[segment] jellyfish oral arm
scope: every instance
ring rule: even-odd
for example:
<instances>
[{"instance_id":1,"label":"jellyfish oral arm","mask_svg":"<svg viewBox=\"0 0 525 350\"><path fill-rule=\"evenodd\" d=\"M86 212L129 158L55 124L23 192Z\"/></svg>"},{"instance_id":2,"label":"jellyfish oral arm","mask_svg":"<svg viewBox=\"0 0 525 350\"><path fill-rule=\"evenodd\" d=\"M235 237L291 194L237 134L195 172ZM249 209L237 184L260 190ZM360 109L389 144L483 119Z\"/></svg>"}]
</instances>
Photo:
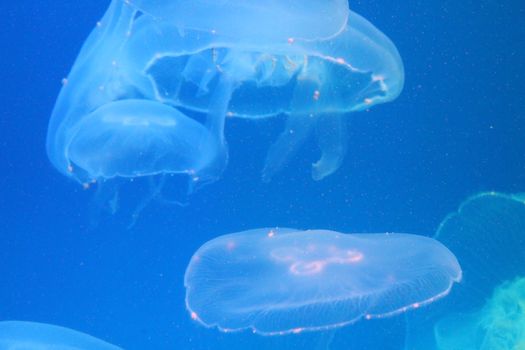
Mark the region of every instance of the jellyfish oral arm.
<instances>
[{"instance_id":1,"label":"jellyfish oral arm","mask_svg":"<svg viewBox=\"0 0 525 350\"><path fill-rule=\"evenodd\" d=\"M233 92L237 84L228 74L219 72L220 76L218 84L212 95L208 110L209 110L207 117L207 124L212 133L215 134L220 142L224 142L224 132L225 120L227 113L230 100Z\"/></svg>"},{"instance_id":2,"label":"jellyfish oral arm","mask_svg":"<svg viewBox=\"0 0 525 350\"><path fill-rule=\"evenodd\" d=\"M313 125L312 117L301 114L292 113L287 119L285 129L271 146L268 152L262 174L262 178L263 182L269 182L278 171L280 171L293 155L297 152L311 132Z\"/></svg>"},{"instance_id":3,"label":"jellyfish oral arm","mask_svg":"<svg viewBox=\"0 0 525 350\"><path fill-rule=\"evenodd\" d=\"M299 149L310 135L317 118L315 107L316 100L315 99L316 94L319 90L319 84L316 80L297 77L298 81L293 94L293 99L291 103L291 112L287 119L285 129L271 146L268 152L263 172L262 178L264 182L269 182L274 175L280 170Z\"/></svg>"},{"instance_id":4,"label":"jellyfish oral arm","mask_svg":"<svg viewBox=\"0 0 525 350\"><path fill-rule=\"evenodd\" d=\"M338 114L334 115L323 115L316 124L317 128L317 140L322 153L320 159L312 165L312 178L315 180L320 180L336 171L341 165L345 156L347 148L347 126L344 119L344 115Z\"/></svg>"}]
</instances>

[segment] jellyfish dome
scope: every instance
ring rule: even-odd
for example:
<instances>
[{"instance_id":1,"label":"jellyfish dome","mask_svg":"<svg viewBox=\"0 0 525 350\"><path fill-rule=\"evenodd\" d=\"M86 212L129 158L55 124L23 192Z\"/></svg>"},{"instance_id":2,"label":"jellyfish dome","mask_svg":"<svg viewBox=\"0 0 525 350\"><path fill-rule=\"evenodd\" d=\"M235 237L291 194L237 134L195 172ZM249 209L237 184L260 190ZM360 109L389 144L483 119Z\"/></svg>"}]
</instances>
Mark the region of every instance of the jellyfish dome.
<instances>
[{"instance_id":1,"label":"jellyfish dome","mask_svg":"<svg viewBox=\"0 0 525 350\"><path fill-rule=\"evenodd\" d=\"M194 30L202 32L213 32L225 38L231 38L238 41L272 45L280 41L286 41L291 38L312 40L329 38L337 34L344 29L347 21L349 9L347 0L287 0L283 1L279 0L218 1L208 0L129 0L132 5L141 11L159 20L168 22L175 26L184 30ZM281 18L277 22L274 18Z\"/></svg>"},{"instance_id":2,"label":"jellyfish dome","mask_svg":"<svg viewBox=\"0 0 525 350\"><path fill-rule=\"evenodd\" d=\"M454 255L444 246L433 239L415 235L390 233L380 234L344 234L328 230L256 229L218 237L206 243L193 256L185 273L186 305L192 318L208 327L216 327L223 331L250 329L260 334L271 335L327 329L342 326L363 319L381 318L394 315L424 305L448 294L453 284L461 279L461 269Z\"/></svg>"},{"instance_id":3,"label":"jellyfish dome","mask_svg":"<svg viewBox=\"0 0 525 350\"><path fill-rule=\"evenodd\" d=\"M268 180L284 165L315 127L322 153L320 160L314 164L313 177L318 180L337 170L344 156L346 136L343 115L394 99L400 92L403 84L403 67L397 50L388 38L362 17L350 11L346 0L226 1L192 0L113 0L105 14L84 44L63 86L50 119L47 137L47 153L52 163L61 173L84 184L111 179L184 174L194 181L212 181L219 178L229 159L223 130L227 116L254 119L286 115L288 120L286 129L269 150L262 177Z\"/></svg>"},{"instance_id":4,"label":"jellyfish dome","mask_svg":"<svg viewBox=\"0 0 525 350\"><path fill-rule=\"evenodd\" d=\"M64 350L68 349L73 350L122 350L122 349L86 334L70 329L54 325L41 323L22 321L4 321L0 323L0 350L12 350L16 349L33 350Z\"/></svg>"}]
</instances>

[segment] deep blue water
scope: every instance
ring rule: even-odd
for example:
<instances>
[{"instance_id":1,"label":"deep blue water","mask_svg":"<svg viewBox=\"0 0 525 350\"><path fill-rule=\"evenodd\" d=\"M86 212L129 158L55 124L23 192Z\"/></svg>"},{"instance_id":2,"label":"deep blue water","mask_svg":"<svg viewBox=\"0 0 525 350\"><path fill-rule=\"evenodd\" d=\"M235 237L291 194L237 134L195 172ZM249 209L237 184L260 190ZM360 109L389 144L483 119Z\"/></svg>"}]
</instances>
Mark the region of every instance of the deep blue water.
<instances>
[{"instance_id":1,"label":"deep blue water","mask_svg":"<svg viewBox=\"0 0 525 350\"><path fill-rule=\"evenodd\" d=\"M253 228L271 226L332 229L343 232L408 232L431 236L445 216L469 196L482 191L525 192L525 97L522 90L525 77L525 4L521 1L445 1L409 2L355 1L350 5L389 36L401 52L406 72L405 90L396 101L350 116L349 149L343 165L335 174L318 183L311 180L309 166L317 151L312 141L292 163L270 183L262 183L260 174L267 148L283 126L282 120L258 121L228 120L226 132L230 154L230 164L220 180L193 194L185 207L152 203L142 213L135 226L127 230L128 218L123 214L100 215L97 225L92 222L93 190L86 190L59 174L48 161L45 151L46 126L63 78L67 74L85 38L106 9L108 1L44 2L22 0L2 3L3 20L0 29L1 96L0 117L0 320L18 319L57 324L86 332L128 349L243 349L269 342L249 334L226 335L200 327L188 317L184 304L183 274L190 257L200 245L218 235ZM267 347L302 348L310 335L274 342ZM401 320L391 320L401 332L392 338L402 338Z\"/></svg>"}]
</instances>

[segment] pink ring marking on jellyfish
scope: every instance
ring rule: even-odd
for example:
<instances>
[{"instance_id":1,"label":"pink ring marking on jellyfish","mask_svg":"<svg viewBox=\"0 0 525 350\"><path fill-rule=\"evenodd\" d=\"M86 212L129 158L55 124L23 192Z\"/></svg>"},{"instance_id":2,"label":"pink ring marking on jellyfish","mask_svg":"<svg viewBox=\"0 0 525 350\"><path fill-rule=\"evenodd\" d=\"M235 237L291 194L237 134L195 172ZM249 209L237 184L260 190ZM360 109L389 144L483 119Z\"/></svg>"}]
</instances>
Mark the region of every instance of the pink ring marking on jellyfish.
<instances>
[{"instance_id":1,"label":"pink ring marking on jellyfish","mask_svg":"<svg viewBox=\"0 0 525 350\"><path fill-rule=\"evenodd\" d=\"M320 273L324 269L328 262L321 260L315 260L308 262L301 261L293 263L290 267L290 272L295 275L311 275Z\"/></svg>"},{"instance_id":2,"label":"pink ring marking on jellyfish","mask_svg":"<svg viewBox=\"0 0 525 350\"><path fill-rule=\"evenodd\" d=\"M364 258L364 254L362 252L355 250L349 250L348 252L347 250L347 255L346 262L349 263L357 263L361 262Z\"/></svg>"},{"instance_id":3,"label":"pink ring marking on jellyfish","mask_svg":"<svg viewBox=\"0 0 525 350\"><path fill-rule=\"evenodd\" d=\"M335 256L329 257L325 259L320 259L308 261L301 260L297 261L290 265L289 271L293 274L303 276L308 275L312 275L317 274L323 271L327 265L334 264L340 265L351 264L356 264L361 262L364 258L364 254L356 250L346 250L346 256L341 257L339 256Z\"/></svg>"}]
</instances>

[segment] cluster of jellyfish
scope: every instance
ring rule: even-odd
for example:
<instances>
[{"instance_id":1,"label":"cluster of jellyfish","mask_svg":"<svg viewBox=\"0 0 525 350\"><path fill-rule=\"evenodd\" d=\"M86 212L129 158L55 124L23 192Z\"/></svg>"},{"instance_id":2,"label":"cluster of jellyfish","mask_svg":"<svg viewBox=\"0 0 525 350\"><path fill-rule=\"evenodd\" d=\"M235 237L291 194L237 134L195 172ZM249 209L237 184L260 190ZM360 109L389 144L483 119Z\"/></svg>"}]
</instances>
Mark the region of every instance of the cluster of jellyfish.
<instances>
[{"instance_id":1,"label":"cluster of jellyfish","mask_svg":"<svg viewBox=\"0 0 525 350\"><path fill-rule=\"evenodd\" d=\"M286 163L310 135L317 135L321 156L312 166L312 177L319 181L338 169L346 152L346 121L349 114L395 99L403 87L404 73L400 56L391 41L367 20L348 9L347 0L263 0L251 1L171 0L112 0L107 12L87 39L60 93L49 124L46 149L51 162L62 173L84 185L130 179L182 174L192 183L217 180L229 161L224 129L228 118L262 119L284 115L287 119L285 129L270 147L262 172L263 181L269 181ZM525 296L523 290L525 271L510 271L524 268L523 250L508 252L520 238L512 235L525 221L525 205L514 197L489 194L471 199L456 213L445 220L435 238L401 233L347 234L326 230L303 230L284 228L263 228L220 236L204 244L192 257L184 277L186 307L191 318L202 325L226 332L250 330L257 334L277 336L327 330L374 319L382 319L411 311L405 350L495 349L504 331L509 345L498 345L497 349L515 349L524 343ZM16 321L0 322L0 350L16 348L33 349L120 349L83 333L53 325ZM417 313L451 293L453 285L461 281L464 273L466 281L451 298L466 309L459 315L436 309L430 315ZM501 210L501 206L516 206L516 212ZM473 289L480 295L472 298ZM496 277L488 283L482 279Z\"/></svg>"},{"instance_id":2,"label":"cluster of jellyfish","mask_svg":"<svg viewBox=\"0 0 525 350\"><path fill-rule=\"evenodd\" d=\"M387 317L406 312L407 326L406 338L400 350L521 350L525 344L525 209L525 197L495 193L482 193L467 200L442 222L434 238L405 234L349 234L320 230L303 231L291 229L259 229L221 236L206 243L195 252L187 268L185 279L187 308L191 318L208 327L215 327L223 331L250 329L260 334L278 336L340 327L369 319ZM42 349L117 350L121 348L80 332L54 325L17 321L0 321L0 350L19 349ZM465 279L444 299L454 282L458 282L463 274Z\"/></svg>"},{"instance_id":3,"label":"cluster of jellyfish","mask_svg":"<svg viewBox=\"0 0 525 350\"><path fill-rule=\"evenodd\" d=\"M337 170L345 156L348 113L364 110L396 98L404 85L404 69L397 49L388 38L364 18L349 10L347 0L260 0L256 1L166 0L114 0L85 43L61 91L50 120L47 138L47 153L54 166L62 173L86 186L122 178L133 178L182 174L194 182L210 182L218 179L227 165L228 153L224 130L227 118L259 119L286 116L286 127L269 149L262 172L263 180L268 181L280 170L310 135L317 134L321 157L312 166L312 177L318 181Z\"/></svg>"}]
</instances>

